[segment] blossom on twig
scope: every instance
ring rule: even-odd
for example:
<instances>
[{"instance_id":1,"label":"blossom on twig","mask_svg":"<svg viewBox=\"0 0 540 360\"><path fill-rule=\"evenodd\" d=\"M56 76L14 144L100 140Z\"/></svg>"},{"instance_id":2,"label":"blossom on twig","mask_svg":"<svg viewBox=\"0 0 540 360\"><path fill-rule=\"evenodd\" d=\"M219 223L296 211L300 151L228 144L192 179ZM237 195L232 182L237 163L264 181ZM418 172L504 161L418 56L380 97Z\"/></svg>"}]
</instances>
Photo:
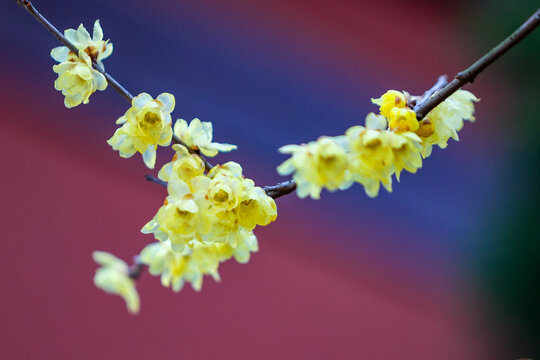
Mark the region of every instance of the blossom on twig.
<instances>
[{"instance_id":1,"label":"blossom on twig","mask_svg":"<svg viewBox=\"0 0 540 360\"><path fill-rule=\"evenodd\" d=\"M137 152L141 153L145 164L149 168L154 168L156 159L156 149L158 145L163 146L168 146L172 140L171 113L175 106L175 100L174 96L168 93L162 93L154 100L148 93L142 93L132 99L132 107L127 110L124 116L120 117L116 122L118 124L123 124L108 141L108 144L118 151L121 157L128 158L132 156Z\"/></svg>"}]
</instances>

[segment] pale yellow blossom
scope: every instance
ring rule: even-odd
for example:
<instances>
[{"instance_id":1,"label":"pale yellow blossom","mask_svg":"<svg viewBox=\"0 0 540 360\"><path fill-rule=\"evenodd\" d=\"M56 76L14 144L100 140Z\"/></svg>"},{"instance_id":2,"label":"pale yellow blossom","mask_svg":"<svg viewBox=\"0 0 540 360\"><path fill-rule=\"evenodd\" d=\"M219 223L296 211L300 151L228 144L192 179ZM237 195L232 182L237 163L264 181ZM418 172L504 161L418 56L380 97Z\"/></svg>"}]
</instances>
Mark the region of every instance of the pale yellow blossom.
<instances>
[{"instance_id":1,"label":"pale yellow blossom","mask_svg":"<svg viewBox=\"0 0 540 360\"><path fill-rule=\"evenodd\" d=\"M93 27L93 33L92 38L84 26L80 24L77 30L73 29L68 29L64 31L65 37L80 51L82 51L90 57L91 61L95 61L99 66L103 68L102 60L110 56L113 50L113 45L107 40L103 40L103 32L99 20L96 20ZM51 52L52 57L56 59L56 57L66 57L70 51L68 47L64 46L60 46L53 49Z\"/></svg>"},{"instance_id":2,"label":"pale yellow blossom","mask_svg":"<svg viewBox=\"0 0 540 360\"><path fill-rule=\"evenodd\" d=\"M266 195L263 189L254 185L254 182L250 179L246 179L242 181L242 189L238 199L238 205L236 210L239 224L249 230L253 230L256 226L256 225L265 226L277 219L277 208L274 199Z\"/></svg>"},{"instance_id":3,"label":"pale yellow blossom","mask_svg":"<svg viewBox=\"0 0 540 360\"><path fill-rule=\"evenodd\" d=\"M224 261L234 257L237 262L242 263L246 263L250 260L251 253L258 251L258 242L256 236L246 228L240 227L232 240L227 243L218 245L217 248L219 251L221 261Z\"/></svg>"},{"instance_id":4,"label":"pale yellow blossom","mask_svg":"<svg viewBox=\"0 0 540 360\"><path fill-rule=\"evenodd\" d=\"M417 135L411 132L396 133L388 132L391 147L393 154L393 163L396 176L399 182L401 172L404 169L412 173L416 173L417 169L422 168L422 158L421 154L422 150L422 141Z\"/></svg>"},{"instance_id":5,"label":"pale yellow blossom","mask_svg":"<svg viewBox=\"0 0 540 360\"><path fill-rule=\"evenodd\" d=\"M176 143L173 148L176 152L172 161L164 165L159 172L158 177L164 181L168 181L171 179L182 179L186 184L190 184L191 180L196 177L204 174L205 166L204 162L202 161L200 157L194 154L190 154L188 150L183 146Z\"/></svg>"},{"instance_id":6,"label":"pale yellow blossom","mask_svg":"<svg viewBox=\"0 0 540 360\"><path fill-rule=\"evenodd\" d=\"M128 276L128 265L122 260L107 252L95 251L93 254L93 258L101 267L97 269L94 278L94 282L97 287L108 293L119 295L123 298L130 313L138 313L140 308L140 300L135 285L135 281Z\"/></svg>"},{"instance_id":7,"label":"pale yellow blossom","mask_svg":"<svg viewBox=\"0 0 540 360\"><path fill-rule=\"evenodd\" d=\"M301 145L287 145L280 148L279 151L285 154L291 154L291 158L282 163L277 169L278 173L282 175L287 175L293 173L293 178L297 185L297 193L300 198L310 196L315 199L319 199L321 190L323 187L331 191L348 188L352 183L352 175L350 171L350 162L345 149L339 143L337 139L329 137L321 137L316 141Z\"/></svg>"},{"instance_id":8,"label":"pale yellow blossom","mask_svg":"<svg viewBox=\"0 0 540 360\"><path fill-rule=\"evenodd\" d=\"M161 277L162 286L171 287L173 291L177 292L181 290L186 282L191 284L193 288L197 291L201 290L204 275L211 275L216 281L220 280L218 269L221 257L220 252L216 245L196 244L192 248L186 247L183 252L176 252L172 250L171 245L169 241L152 243L145 247L141 253L140 258L143 263L148 265L150 274Z\"/></svg>"},{"instance_id":9,"label":"pale yellow blossom","mask_svg":"<svg viewBox=\"0 0 540 360\"><path fill-rule=\"evenodd\" d=\"M158 145L163 146L167 146L170 144L172 137L171 113L175 106L175 100L174 96L168 93L162 93L154 100L148 93L142 93L132 99L132 107L127 110L125 114L117 120L116 124L124 124L114 134L112 138L107 141L115 150L119 151L121 157L128 158L132 156L137 152L141 153L146 166L150 168L154 168L156 157L156 149Z\"/></svg>"},{"instance_id":10,"label":"pale yellow blossom","mask_svg":"<svg viewBox=\"0 0 540 360\"><path fill-rule=\"evenodd\" d=\"M163 242L170 240L172 248L178 252L183 252L187 246L192 246L195 242L200 241L200 234L208 232L207 220L203 211L199 211L199 207L193 199L189 186L181 180L177 179L168 182L167 188L169 195L152 220L143 227L141 232L146 233L153 233L155 238Z\"/></svg>"},{"instance_id":11,"label":"pale yellow blossom","mask_svg":"<svg viewBox=\"0 0 540 360\"><path fill-rule=\"evenodd\" d=\"M421 137L423 145L423 156L427 157L431 154L433 145L437 145L441 148L446 148L449 139L459 140L458 131L462 129L465 120L474 121L474 102L480 101L475 95L468 91L463 90L459 90L441 103L427 114L424 121L428 122L428 128L431 131L426 131L426 127L421 126L416 133Z\"/></svg>"},{"instance_id":12,"label":"pale yellow blossom","mask_svg":"<svg viewBox=\"0 0 540 360\"><path fill-rule=\"evenodd\" d=\"M391 176L394 170L394 157L390 141L390 132L366 128L362 126L355 126L350 128L346 132L346 136L348 140L351 162L351 170L355 181L359 182L363 185L368 196L373 197L377 196L381 183L390 193L392 190L392 181Z\"/></svg>"},{"instance_id":13,"label":"pale yellow blossom","mask_svg":"<svg viewBox=\"0 0 540 360\"><path fill-rule=\"evenodd\" d=\"M180 119L174 124L174 134L180 139L189 147L195 150L199 150L203 154L210 157L216 156L220 152L228 152L237 148L236 145L217 143L212 142L213 136L213 127L211 122L202 122L197 118L192 120L188 127L187 121Z\"/></svg>"},{"instance_id":14,"label":"pale yellow blossom","mask_svg":"<svg viewBox=\"0 0 540 360\"><path fill-rule=\"evenodd\" d=\"M375 99L372 98L371 100L374 104L379 105L380 109L380 114L387 118L391 118L391 113L392 109L397 108L403 108L407 106L407 101L406 96L404 93L394 90L389 90L379 98Z\"/></svg>"},{"instance_id":15,"label":"pale yellow blossom","mask_svg":"<svg viewBox=\"0 0 540 360\"><path fill-rule=\"evenodd\" d=\"M395 107L390 111L389 124L389 129L398 132L414 131L419 128L419 124L414 111L408 108L399 108Z\"/></svg>"},{"instance_id":16,"label":"pale yellow blossom","mask_svg":"<svg viewBox=\"0 0 540 360\"><path fill-rule=\"evenodd\" d=\"M80 49L78 56L67 52L53 51L52 57L61 63L53 66L53 71L59 75L54 84L56 90L62 91L62 93L65 97L64 103L67 108L72 108L82 103L87 104L90 96L97 90L105 90L107 86L107 82L103 74L93 68L91 60L89 56Z\"/></svg>"}]
</instances>

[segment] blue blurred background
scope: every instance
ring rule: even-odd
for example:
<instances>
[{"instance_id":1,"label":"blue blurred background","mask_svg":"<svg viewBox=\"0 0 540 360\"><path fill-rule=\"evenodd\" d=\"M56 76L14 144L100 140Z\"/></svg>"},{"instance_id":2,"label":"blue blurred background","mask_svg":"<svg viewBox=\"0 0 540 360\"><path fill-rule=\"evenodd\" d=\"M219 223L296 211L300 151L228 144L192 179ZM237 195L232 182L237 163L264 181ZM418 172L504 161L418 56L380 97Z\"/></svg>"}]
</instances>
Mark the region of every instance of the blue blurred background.
<instances>
[{"instance_id":1,"label":"blue blurred background","mask_svg":"<svg viewBox=\"0 0 540 360\"><path fill-rule=\"evenodd\" d=\"M92 250L107 250L127 260L153 239L138 232L163 202L164 189L143 181L148 172L139 156L125 161L105 143L117 127L114 122L130 106L112 89L92 95L89 104L66 110L61 93L54 90L53 59L47 54L59 43L12 0L1 5L0 57L2 122L0 158L4 167L0 188L2 219L0 262L2 297L0 304L0 359L114 358L261 359L395 358L414 359L511 359L540 356L540 257L539 118L536 106L540 98L540 29L535 32L467 87L483 100L477 106L477 122L467 125L445 151L435 151L416 175L405 174L391 192L370 200L358 185L345 192L323 193L321 201L299 200L294 194L278 200L278 222L256 231L261 249L246 266L229 261L220 268L222 283L207 279L200 294L186 288L178 294L160 286L158 279L145 274L138 284L143 309L137 317L128 315L121 300L104 294L93 286ZM283 180L274 170L286 158L275 150L282 145L310 141L321 135L339 135L352 125L363 123L366 113L377 110L369 101L391 88L421 95L442 74L454 75L502 40L535 10L539 1L482 1L474 2L311 0L244 1L224 0L158 2L147 0L119 1L35 1L34 5L59 29L75 28L82 22L89 30L99 17L105 34L114 44L114 54L104 62L108 71L134 94L170 92L176 96L175 118L212 120L216 141L238 144L239 150L219 157L217 161L237 160L260 186ZM158 151L158 166L170 160L170 150Z\"/></svg>"}]
</instances>

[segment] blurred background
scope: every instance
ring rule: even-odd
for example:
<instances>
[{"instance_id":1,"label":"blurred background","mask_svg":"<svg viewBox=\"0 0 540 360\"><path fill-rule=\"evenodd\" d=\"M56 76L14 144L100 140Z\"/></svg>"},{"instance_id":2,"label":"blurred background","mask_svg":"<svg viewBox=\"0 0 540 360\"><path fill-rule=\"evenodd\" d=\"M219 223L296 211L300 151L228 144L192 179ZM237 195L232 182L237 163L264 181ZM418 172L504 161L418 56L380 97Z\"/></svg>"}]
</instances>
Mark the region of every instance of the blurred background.
<instances>
[{"instance_id":1,"label":"blurred background","mask_svg":"<svg viewBox=\"0 0 540 360\"><path fill-rule=\"evenodd\" d=\"M55 91L50 50L60 44L12 0L0 6L1 79L2 145L0 274L0 359L146 359L150 358L215 359L513 359L540 356L540 186L539 102L540 98L540 29L531 35L467 87L483 100L477 105L477 122L467 125L445 151L436 150L416 175L404 174L391 195L385 192L370 200L359 185L345 192L323 193L321 201L299 200L294 194L278 200L278 222L256 231L261 249L246 266L230 261L221 266L222 283L207 278L200 294L187 287L177 295L145 272L138 285L143 305L139 316L129 316L120 298L107 295L93 286L92 250L107 250L128 261L153 239L138 232L163 202L164 188L145 182L143 175L149 173L139 155L125 161L105 143L117 128L114 122L130 105L111 89L93 94L89 104L66 110L61 93ZM283 181L274 168L287 158L275 150L285 144L307 142L321 135L339 135L377 108L369 102L391 88L421 95L442 74L455 75L503 39L537 9L539 1L357 1L283 0L265 1L211 0L160 2L145 0L119 1L35 1L34 5L61 30L84 24L89 30L98 17L106 35L114 44L114 54L104 62L108 71L134 94L170 92L177 97L173 118L212 120L216 141L238 144L239 150L219 157L217 161L237 160L260 186ZM170 160L170 150L158 151L158 166Z\"/></svg>"}]
</instances>

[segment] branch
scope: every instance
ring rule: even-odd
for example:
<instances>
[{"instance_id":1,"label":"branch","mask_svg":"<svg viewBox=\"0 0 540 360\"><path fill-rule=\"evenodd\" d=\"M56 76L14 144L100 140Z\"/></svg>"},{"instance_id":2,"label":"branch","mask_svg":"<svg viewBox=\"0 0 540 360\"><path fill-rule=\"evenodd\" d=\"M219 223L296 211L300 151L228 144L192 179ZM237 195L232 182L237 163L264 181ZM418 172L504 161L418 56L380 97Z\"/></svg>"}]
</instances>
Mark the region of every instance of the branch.
<instances>
[{"instance_id":1,"label":"branch","mask_svg":"<svg viewBox=\"0 0 540 360\"><path fill-rule=\"evenodd\" d=\"M451 82L447 84L447 78L444 76L440 76L436 84L429 90L425 92L417 104L414 98L412 104L418 120L422 120L430 111L460 88L465 85L473 82L478 75L480 73L519 42L533 31L540 23L540 8L535 13L507 38L464 71L459 72ZM16 0L17 3L22 6L61 42L67 46L70 50L77 54L79 50L68 40L48 21L34 8L30 1L26 0ZM294 180L290 180L271 186L267 186L263 188L269 196L276 198L290 193L294 191L296 187ZM117 91L127 100L131 103L133 96L114 79L102 69L93 61L93 67L104 75L113 88ZM204 161L206 170L210 170L213 166L199 151L187 146L182 140L174 135L173 142L186 146L190 153L197 154ZM161 180L157 179L157 181L152 180L153 176L147 175L147 180L160 184Z\"/></svg>"},{"instance_id":2,"label":"branch","mask_svg":"<svg viewBox=\"0 0 540 360\"><path fill-rule=\"evenodd\" d=\"M540 25L540 8L537 11L509 36L494 48L466 69L458 73L452 81L443 88L414 107L415 112L418 120L422 120L430 111L460 88L469 83L472 83L479 74L500 57L517 44L528 35L537 27Z\"/></svg>"},{"instance_id":3,"label":"branch","mask_svg":"<svg viewBox=\"0 0 540 360\"><path fill-rule=\"evenodd\" d=\"M540 25L540 8L536 12L508 37L469 67L456 75L454 80L449 83L446 76L440 76L434 86L423 94L418 103L416 105L416 99L413 100L414 110L419 121L421 120L434 108L463 86L474 81L477 76L485 69L528 35L537 27ZM264 188L270 196L276 198L294 191L296 187L293 179L273 186L268 186Z\"/></svg>"}]
</instances>

